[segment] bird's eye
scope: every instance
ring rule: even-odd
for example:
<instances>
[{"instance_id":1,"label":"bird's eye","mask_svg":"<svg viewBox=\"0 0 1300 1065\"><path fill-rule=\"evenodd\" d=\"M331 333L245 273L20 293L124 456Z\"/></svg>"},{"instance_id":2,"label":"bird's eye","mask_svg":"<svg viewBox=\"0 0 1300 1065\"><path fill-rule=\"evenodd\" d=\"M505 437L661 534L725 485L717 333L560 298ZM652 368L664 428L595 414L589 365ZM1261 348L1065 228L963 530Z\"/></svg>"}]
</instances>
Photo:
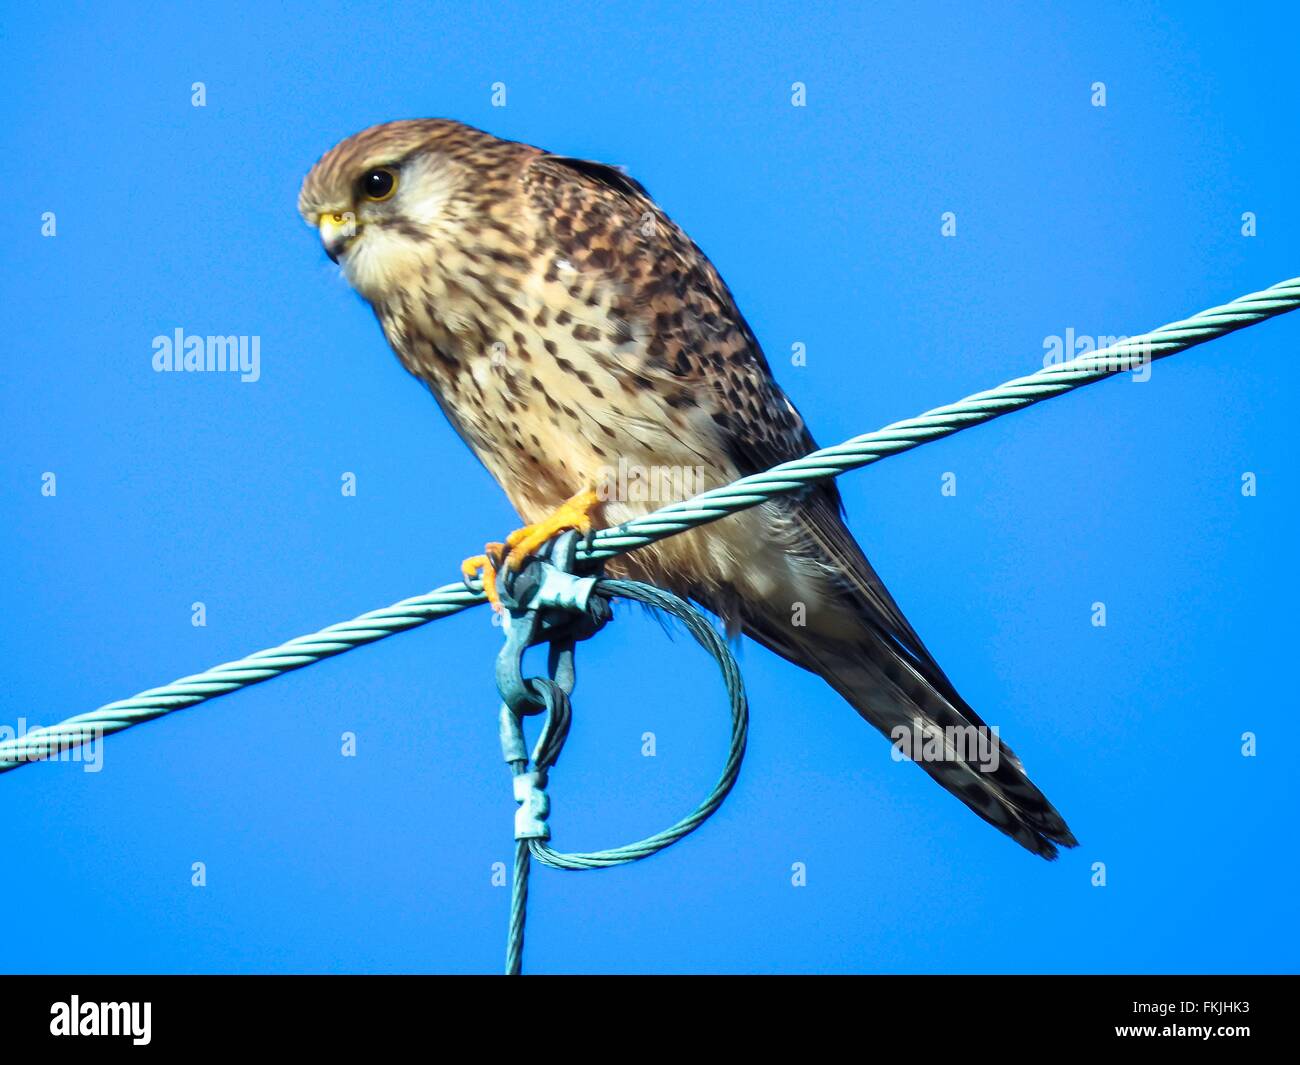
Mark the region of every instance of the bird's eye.
<instances>
[{"instance_id":1,"label":"bird's eye","mask_svg":"<svg viewBox=\"0 0 1300 1065\"><path fill-rule=\"evenodd\" d=\"M397 175L394 169L386 167L380 167L371 170L364 175L361 184L362 190L367 199L378 202L386 200L393 195L397 187Z\"/></svg>"}]
</instances>

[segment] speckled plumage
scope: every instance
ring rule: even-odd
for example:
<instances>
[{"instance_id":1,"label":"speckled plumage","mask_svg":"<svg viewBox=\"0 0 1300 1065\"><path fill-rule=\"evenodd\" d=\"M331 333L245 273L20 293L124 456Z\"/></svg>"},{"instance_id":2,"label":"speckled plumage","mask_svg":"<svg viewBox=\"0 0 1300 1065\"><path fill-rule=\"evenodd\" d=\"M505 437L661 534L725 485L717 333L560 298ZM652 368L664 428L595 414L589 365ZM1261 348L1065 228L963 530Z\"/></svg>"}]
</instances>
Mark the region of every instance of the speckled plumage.
<instances>
[{"instance_id":1,"label":"speckled plumage","mask_svg":"<svg viewBox=\"0 0 1300 1065\"><path fill-rule=\"evenodd\" d=\"M372 305L390 344L408 370L427 383L447 416L529 523L539 521L574 492L608 484L612 468L688 471L695 477L678 478L681 498L806 453L816 446L799 414L777 385L756 339L712 263L635 182L613 167L551 154L443 119L377 125L342 142L322 158L303 183L299 207L307 222L355 217L355 235L340 244L340 262L349 281ZM883 732L919 719L939 727L981 725L914 632L842 523L837 490L831 484L798 498L776 501L611 561L609 568L691 596L770 649L823 676ZM967 758L922 762L923 768L985 819L1046 858L1074 837L1005 746L998 770L983 773ZM599 524L614 525L669 501L615 492L603 502ZM387 203L366 203L358 183L375 166L395 172L398 190Z\"/></svg>"}]
</instances>

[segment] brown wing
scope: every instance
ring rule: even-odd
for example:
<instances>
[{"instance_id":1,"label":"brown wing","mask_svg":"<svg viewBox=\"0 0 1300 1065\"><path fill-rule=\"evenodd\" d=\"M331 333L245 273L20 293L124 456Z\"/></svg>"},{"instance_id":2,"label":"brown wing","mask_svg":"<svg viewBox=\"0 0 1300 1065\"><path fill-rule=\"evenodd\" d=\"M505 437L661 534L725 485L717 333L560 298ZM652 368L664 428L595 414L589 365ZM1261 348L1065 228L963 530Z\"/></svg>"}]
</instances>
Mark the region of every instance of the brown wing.
<instances>
[{"instance_id":1,"label":"brown wing","mask_svg":"<svg viewBox=\"0 0 1300 1065\"><path fill-rule=\"evenodd\" d=\"M643 187L618 169L601 164L555 156L540 156L531 161L525 173L525 188L548 231L546 235L579 270L603 274L622 294L614 313L644 338L644 351L634 372L653 382L661 392L699 409L710 421L719 444L746 473L806 453L815 447L801 418L773 380L762 350L726 287L707 257L657 206ZM836 499L833 485L823 491Z\"/></svg>"},{"instance_id":2,"label":"brown wing","mask_svg":"<svg viewBox=\"0 0 1300 1065\"><path fill-rule=\"evenodd\" d=\"M566 157L543 155L532 160L525 175L526 188L540 216L550 221L550 236L577 268L602 271L619 282L627 303L618 313L647 332L645 354L637 372L668 393L703 409L719 444L742 474L756 473L817 449L802 417L775 381L759 343L711 261L657 205L643 186L615 167ZM845 583L844 592L862 605L865 620L894 642L940 690L957 694L843 524L841 497L833 481L824 483L791 501L791 516L806 537L810 550L830 563Z\"/></svg>"}]
</instances>

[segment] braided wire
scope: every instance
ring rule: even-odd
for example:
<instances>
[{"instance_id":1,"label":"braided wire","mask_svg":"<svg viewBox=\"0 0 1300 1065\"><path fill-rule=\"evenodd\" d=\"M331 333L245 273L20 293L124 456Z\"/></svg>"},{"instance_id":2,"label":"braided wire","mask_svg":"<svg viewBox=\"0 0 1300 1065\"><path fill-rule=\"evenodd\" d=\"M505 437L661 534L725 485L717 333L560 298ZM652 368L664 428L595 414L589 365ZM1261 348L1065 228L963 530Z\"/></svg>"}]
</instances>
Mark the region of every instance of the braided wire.
<instances>
[{"instance_id":1,"label":"braided wire","mask_svg":"<svg viewBox=\"0 0 1300 1065\"><path fill-rule=\"evenodd\" d=\"M745 752L748 730L748 705L740 669L724 639L701 612L675 594L638 581L601 578L595 583L594 594L608 598L616 597L634 600L678 618L696 641L715 658L727 689L731 721L731 732L728 756L721 775L705 799L690 813L669 828L634 843L596 852L568 853L556 851L540 837L517 838L506 956L506 975L521 974L531 857L557 869L580 870L617 866L644 859L673 844L706 822L719 808L736 783ZM535 766L544 773L558 758L567 728L567 720L553 744L539 743ZM563 697L555 704L567 707L567 693L553 682L534 677L532 685L548 684ZM516 777L525 772L528 760L513 760L510 765Z\"/></svg>"},{"instance_id":2,"label":"braided wire","mask_svg":"<svg viewBox=\"0 0 1300 1065\"><path fill-rule=\"evenodd\" d=\"M1300 307L1300 278L1294 278L1157 329L1005 383L919 415L703 493L596 534L591 550L578 549L580 560L604 560L783 495L873 463L1075 389L1143 365Z\"/></svg>"},{"instance_id":3,"label":"braided wire","mask_svg":"<svg viewBox=\"0 0 1300 1065\"><path fill-rule=\"evenodd\" d=\"M568 853L556 851L541 839L529 840L531 855L552 868L571 870L601 868L625 864L648 857L673 844L699 827L715 813L736 783L746 747L748 728L748 704L739 668L725 641L704 615L678 596L659 588L636 581L600 579L595 587L598 594L635 600L670 614L682 621L690 634L717 662L728 692L731 726L728 756L720 777L704 800L690 813L665 830L633 843L596 852Z\"/></svg>"},{"instance_id":4,"label":"braided wire","mask_svg":"<svg viewBox=\"0 0 1300 1065\"><path fill-rule=\"evenodd\" d=\"M0 742L0 773L83 743L257 683L462 610L483 601L483 596L455 583L383 608L248 656L105 705L52 726L34 729L23 735Z\"/></svg>"},{"instance_id":5,"label":"braided wire","mask_svg":"<svg viewBox=\"0 0 1300 1065\"><path fill-rule=\"evenodd\" d=\"M512 888L510 920L507 942L506 975L520 975L522 970L522 958L524 943L530 867L528 842L519 839L516 843Z\"/></svg>"},{"instance_id":6,"label":"braided wire","mask_svg":"<svg viewBox=\"0 0 1300 1065\"><path fill-rule=\"evenodd\" d=\"M578 549L583 561L607 559L886 458L1157 359L1162 358L1300 307L1300 278L1294 278L1070 361L1054 365L817 452L597 533L590 547ZM0 743L0 773L84 742L239 689L477 605L485 600L480 589L453 583L232 662L221 665Z\"/></svg>"}]
</instances>

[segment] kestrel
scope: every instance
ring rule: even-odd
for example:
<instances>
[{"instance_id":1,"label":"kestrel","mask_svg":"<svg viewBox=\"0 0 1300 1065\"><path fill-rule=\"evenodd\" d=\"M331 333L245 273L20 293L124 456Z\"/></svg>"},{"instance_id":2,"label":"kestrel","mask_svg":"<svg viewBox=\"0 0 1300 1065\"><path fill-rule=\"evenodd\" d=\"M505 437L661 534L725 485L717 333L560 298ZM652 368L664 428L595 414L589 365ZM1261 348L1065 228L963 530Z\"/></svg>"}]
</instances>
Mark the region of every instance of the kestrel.
<instances>
[{"instance_id":1,"label":"kestrel","mask_svg":"<svg viewBox=\"0 0 1300 1065\"><path fill-rule=\"evenodd\" d=\"M303 181L298 208L355 289L370 303L392 348L408 371L427 384L451 423L499 483L527 525L504 545L516 561L561 529L616 525L669 502L660 492L610 491L612 470L691 471L694 477L658 477L682 498L814 451L817 446L799 413L774 380L761 348L711 261L634 180L615 167L553 154L448 120L411 120L374 126L341 142L322 157ZM648 581L698 602L767 648L824 678L869 721L897 743L903 735L926 739L901 750L982 818L1045 859L1077 841L1005 745L990 759L958 739L989 731L945 675L880 580L844 523L838 490L829 482L609 561L609 572Z\"/></svg>"}]
</instances>

